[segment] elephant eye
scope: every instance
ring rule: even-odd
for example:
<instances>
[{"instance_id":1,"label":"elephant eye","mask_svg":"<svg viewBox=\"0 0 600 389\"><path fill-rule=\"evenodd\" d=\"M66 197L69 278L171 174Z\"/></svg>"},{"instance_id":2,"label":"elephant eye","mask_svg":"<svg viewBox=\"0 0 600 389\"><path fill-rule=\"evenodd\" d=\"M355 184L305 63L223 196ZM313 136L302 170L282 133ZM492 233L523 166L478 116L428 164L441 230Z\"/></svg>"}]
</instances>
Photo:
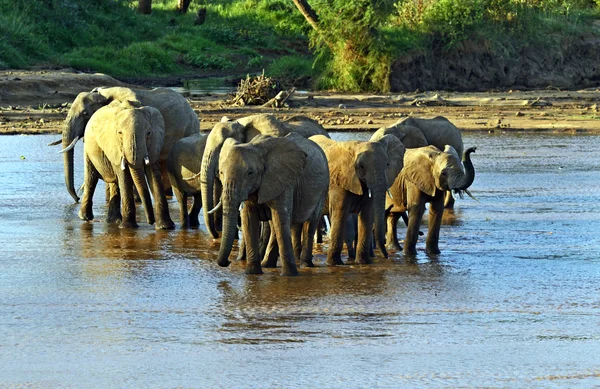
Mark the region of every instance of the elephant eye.
<instances>
[{"instance_id":1,"label":"elephant eye","mask_svg":"<svg viewBox=\"0 0 600 389\"><path fill-rule=\"evenodd\" d=\"M247 174L249 175L247 176L251 176L255 173L254 172L253 170L249 170Z\"/></svg>"},{"instance_id":2,"label":"elephant eye","mask_svg":"<svg viewBox=\"0 0 600 389\"><path fill-rule=\"evenodd\" d=\"M86 117L89 116L89 112L88 111L84 111L83 110L82 115Z\"/></svg>"},{"instance_id":3,"label":"elephant eye","mask_svg":"<svg viewBox=\"0 0 600 389\"><path fill-rule=\"evenodd\" d=\"M147 136L149 137L151 134L151 133L149 130L146 135Z\"/></svg>"}]
</instances>

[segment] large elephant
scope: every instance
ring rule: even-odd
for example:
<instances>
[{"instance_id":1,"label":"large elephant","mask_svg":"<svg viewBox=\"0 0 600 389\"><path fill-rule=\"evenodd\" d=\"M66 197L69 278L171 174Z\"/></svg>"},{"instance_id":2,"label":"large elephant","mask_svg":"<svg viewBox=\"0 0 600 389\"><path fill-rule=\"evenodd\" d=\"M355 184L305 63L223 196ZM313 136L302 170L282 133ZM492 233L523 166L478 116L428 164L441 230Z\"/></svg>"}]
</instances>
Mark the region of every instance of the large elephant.
<instances>
[{"instance_id":1,"label":"large elephant","mask_svg":"<svg viewBox=\"0 0 600 389\"><path fill-rule=\"evenodd\" d=\"M198 216L202 206L201 187L200 181L197 175L201 170L201 166L202 158L206 144L207 135L196 134L180 140L173 146L168 156L166 165L173 191L176 198L179 204L180 214L180 222L182 228L194 227L195 228L199 226L199 220ZM188 215L187 203L188 196L193 196L193 205Z\"/></svg>"},{"instance_id":2,"label":"large elephant","mask_svg":"<svg viewBox=\"0 0 600 389\"><path fill-rule=\"evenodd\" d=\"M407 149L432 145L443 151L446 145L452 146L455 149L459 156L463 155L464 146L460 130L446 118L441 116L439 116L429 119L409 117L401 120L391 126L380 129L373 134L371 140L376 140L387 134L395 135L404 144ZM445 205L446 208L452 208L454 204L454 199L451 192L446 192ZM474 172L466 170L467 174L474 176Z\"/></svg>"},{"instance_id":3,"label":"large elephant","mask_svg":"<svg viewBox=\"0 0 600 389\"><path fill-rule=\"evenodd\" d=\"M305 137L320 134L324 136L328 136L326 131L317 123L307 117L296 116L286 121L280 121L275 116L268 114L257 114L231 121L222 121L214 126L208 136L205 150L202 161L201 180L201 187L205 224L213 238L219 238L214 218L207 212L214 207L215 201L219 196L218 163L221 150L225 141L230 138L242 143L250 142L255 137L259 135L267 135L281 138L291 132L298 132Z\"/></svg>"},{"instance_id":4,"label":"large elephant","mask_svg":"<svg viewBox=\"0 0 600 389\"><path fill-rule=\"evenodd\" d=\"M271 220L273 232L276 237L282 262L282 274L292 276L298 274L295 257L307 266L312 266L312 250L314 238L329 185L329 174L327 160L322 150L313 142L295 133L291 133L284 137L259 136L255 138L249 143L242 143L230 138L225 141L221 150L218 169L223 188L221 200L215 209L222 206L223 214L223 232L218 259L218 265L226 267L229 263L228 259L237 230L237 225L241 205L244 205L241 215L247 262L246 274L262 274L261 259L259 254L260 222Z\"/></svg>"},{"instance_id":5,"label":"large elephant","mask_svg":"<svg viewBox=\"0 0 600 389\"><path fill-rule=\"evenodd\" d=\"M466 190L472 182L472 178L463 169L463 165L469 170L475 171L469 155L476 151L474 147L467 149L464 154L464 160L462 164L459 155L452 146L446 146L443 151L433 146L426 146L421 148L407 149L404 158L404 167L390 188L391 195L387 200L386 208L389 209L387 240L390 245L399 248L396 233L396 227L399 215L403 212L408 211L408 223L404 245L404 255L415 255L420 223L427 203L430 203L429 211L428 232L426 240L426 252L432 254L440 254L438 245L441 222L444 209L444 199L446 191L455 191L460 192Z\"/></svg>"},{"instance_id":6,"label":"large elephant","mask_svg":"<svg viewBox=\"0 0 600 389\"><path fill-rule=\"evenodd\" d=\"M108 222L118 218L119 196L121 203L121 227L137 228L134 197L134 185L140 195L149 223L153 224L157 218L155 226L158 229L172 229L174 225L170 218L158 163L164 140L164 119L156 108L142 106L136 101L114 102L97 110L86 126L86 138L84 146L84 191L79 215L82 220L93 220L92 200L97 183L100 178L106 182L110 190ZM146 178L151 185L156 208L154 213Z\"/></svg>"},{"instance_id":7,"label":"large elephant","mask_svg":"<svg viewBox=\"0 0 600 389\"><path fill-rule=\"evenodd\" d=\"M349 213L358 213L358 241L355 253L359 263L371 263L372 230L375 226L375 240L383 255L387 258L387 251L385 247L385 201L386 191L393 182L402 168L405 147L396 137L388 135L375 142L369 141L363 142L355 141L337 142L322 136L314 136L310 138L322 147L327 157L330 171L330 184L328 194L328 211L331 222L330 245L327 261L329 265L343 264L341 257L342 246L345 235L346 224Z\"/></svg>"},{"instance_id":8,"label":"large elephant","mask_svg":"<svg viewBox=\"0 0 600 389\"><path fill-rule=\"evenodd\" d=\"M165 132L163 144L159 158L163 165L172 146L181 138L201 132L198 117L185 98L172 90L164 88L158 88L150 90L137 90L121 87L112 87L110 88L97 88L90 92L83 92L78 95L72 104L65 121L62 133L62 144L64 156L64 168L65 180L68 191L75 201L80 201L74 186L73 161L73 148L78 141L84 137L86 125L95 112L102 107L107 105L114 101L139 101L142 105L157 108L163 117L165 125Z\"/></svg>"}]
</instances>

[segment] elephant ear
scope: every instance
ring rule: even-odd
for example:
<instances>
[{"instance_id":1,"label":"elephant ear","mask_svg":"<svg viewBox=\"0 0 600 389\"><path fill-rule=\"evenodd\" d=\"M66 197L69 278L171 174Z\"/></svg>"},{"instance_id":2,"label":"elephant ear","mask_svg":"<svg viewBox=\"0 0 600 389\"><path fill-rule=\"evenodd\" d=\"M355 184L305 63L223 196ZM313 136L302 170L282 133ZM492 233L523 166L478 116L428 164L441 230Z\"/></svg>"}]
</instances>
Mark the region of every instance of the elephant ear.
<instances>
[{"instance_id":1,"label":"elephant ear","mask_svg":"<svg viewBox=\"0 0 600 389\"><path fill-rule=\"evenodd\" d=\"M396 178L400 173L404 165L404 156L406 149L402 142L398 140L398 138L393 135L385 135L377 141L382 144L386 150L388 158L388 165L386 169L386 176L388 187L392 185Z\"/></svg>"},{"instance_id":2,"label":"elephant ear","mask_svg":"<svg viewBox=\"0 0 600 389\"><path fill-rule=\"evenodd\" d=\"M164 144L165 132L165 124L163 116L158 109L148 106L140 108L146 116L151 130L150 138L148 140L148 150L150 159L154 161L158 160Z\"/></svg>"},{"instance_id":3,"label":"elephant ear","mask_svg":"<svg viewBox=\"0 0 600 389\"><path fill-rule=\"evenodd\" d=\"M245 131L245 138L241 141L246 142L250 142L255 137L262 134L277 137L283 137L289 132L285 125L274 116L270 114L258 114L238 119L237 123L244 127Z\"/></svg>"},{"instance_id":4,"label":"elephant ear","mask_svg":"<svg viewBox=\"0 0 600 389\"><path fill-rule=\"evenodd\" d=\"M428 146L419 148L406 150L404 161L404 167L401 173L405 178L408 181L415 185L424 193L433 197L436 191L435 179L433 175L433 169L435 160L440 153L440 150L433 146Z\"/></svg>"},{"instance_id":5,"label":"elephant ear","mask_svg":"<svg viewBox=\"0 0 600 389\"><path fill-rule=\"evenodd\" d=\"M296 142L286 137L261 137L251 142L264 151L264 170L260 187L258 191L258 203L264 203L274 199L283 193L290 185L294 185L296 181L302 174L307 162L307 155Z\"/></svg>"},{"instance_id":6,"label":"elephant ear","mask_svg":"<svg viewBox=\"0 0 600 389\"><path fill-rule=\"evenodd\" d=\"M324 150L328 161L330 172L330 185L337 185L357 195L362 195L363 192L360 180L356 172L355 165L355 153L353 147L350 147L349 142L338 142Z\"/></svg>"}]
</instances>

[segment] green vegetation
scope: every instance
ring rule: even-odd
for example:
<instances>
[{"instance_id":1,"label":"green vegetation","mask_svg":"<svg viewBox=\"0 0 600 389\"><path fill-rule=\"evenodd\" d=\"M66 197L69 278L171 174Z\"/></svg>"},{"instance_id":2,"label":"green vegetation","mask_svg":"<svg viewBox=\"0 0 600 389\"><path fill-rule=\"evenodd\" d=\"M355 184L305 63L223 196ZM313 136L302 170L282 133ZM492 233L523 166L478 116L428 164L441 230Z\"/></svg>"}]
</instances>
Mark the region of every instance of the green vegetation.
<instances>
[{"instance_id":1,"label":"green vegetation","mask_svg":"<svg viewBox=\"0 0 600 389\"><path fill-rule=\"evenodd\" d=\"M475 40L495 51L510 55L527 46L540 46L547 49L559 44L559 38L570 35L598 33L593 20L600 17L597 3L588 0L308 0L319 17L319 31L311 29L293 3L287 0L193 0L189 12L183 16L175 12L176 0L154 0L152 15L136 14L137 0L0 0L0 68L23 68L45 66L63 66L106 73L117 77L152 76L205 72L225 72L235 74L265 70L267 75L291 81L311 77L315 87L350 91L367 90L387 90L391 65L394 59L407 54L450 50L468 40ZM201 6L208 10L204 24L194 25L196 13Z\"/></svg>"}]
</instances>

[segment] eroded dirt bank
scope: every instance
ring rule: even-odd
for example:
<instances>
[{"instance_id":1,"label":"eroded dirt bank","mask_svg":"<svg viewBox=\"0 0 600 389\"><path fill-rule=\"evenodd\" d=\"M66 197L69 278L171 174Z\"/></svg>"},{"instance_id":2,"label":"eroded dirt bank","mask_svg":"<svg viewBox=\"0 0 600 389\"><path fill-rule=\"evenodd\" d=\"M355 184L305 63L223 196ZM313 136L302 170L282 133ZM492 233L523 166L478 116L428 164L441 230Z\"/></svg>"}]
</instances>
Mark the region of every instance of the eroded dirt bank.
<instances>
[{"instance_id":1,"label":"eroded dirt bank","mask_svg":"<svg viewBox=\"0 0 600 389\"><path fill-rule=\"evenodd\" d=\"M272 112L282 117L298 114L308 115L318 120L329 130L355 131L372 130L391 124L408 115L428 117L439 115L446 116L464 131L544 131L573 133L586 132L600 132L600 115L598 111L599 91L596 87L573 91L564 91L557 88L542 90L490 92L442 92L374 94L334 94L321 92L297 93L289 101L290 108L277 109L256 107L233 107L227 103L229 96L216 94L187 94L188 99L201 118L203 130L209 130L224 115L234 118L261 112ZM38 72L0 72L0 134L59 133L69 105L80 91L88 91L97 86L123 85L122 83L105 75L55 71Z\"/></svg>"}]
</instances>

